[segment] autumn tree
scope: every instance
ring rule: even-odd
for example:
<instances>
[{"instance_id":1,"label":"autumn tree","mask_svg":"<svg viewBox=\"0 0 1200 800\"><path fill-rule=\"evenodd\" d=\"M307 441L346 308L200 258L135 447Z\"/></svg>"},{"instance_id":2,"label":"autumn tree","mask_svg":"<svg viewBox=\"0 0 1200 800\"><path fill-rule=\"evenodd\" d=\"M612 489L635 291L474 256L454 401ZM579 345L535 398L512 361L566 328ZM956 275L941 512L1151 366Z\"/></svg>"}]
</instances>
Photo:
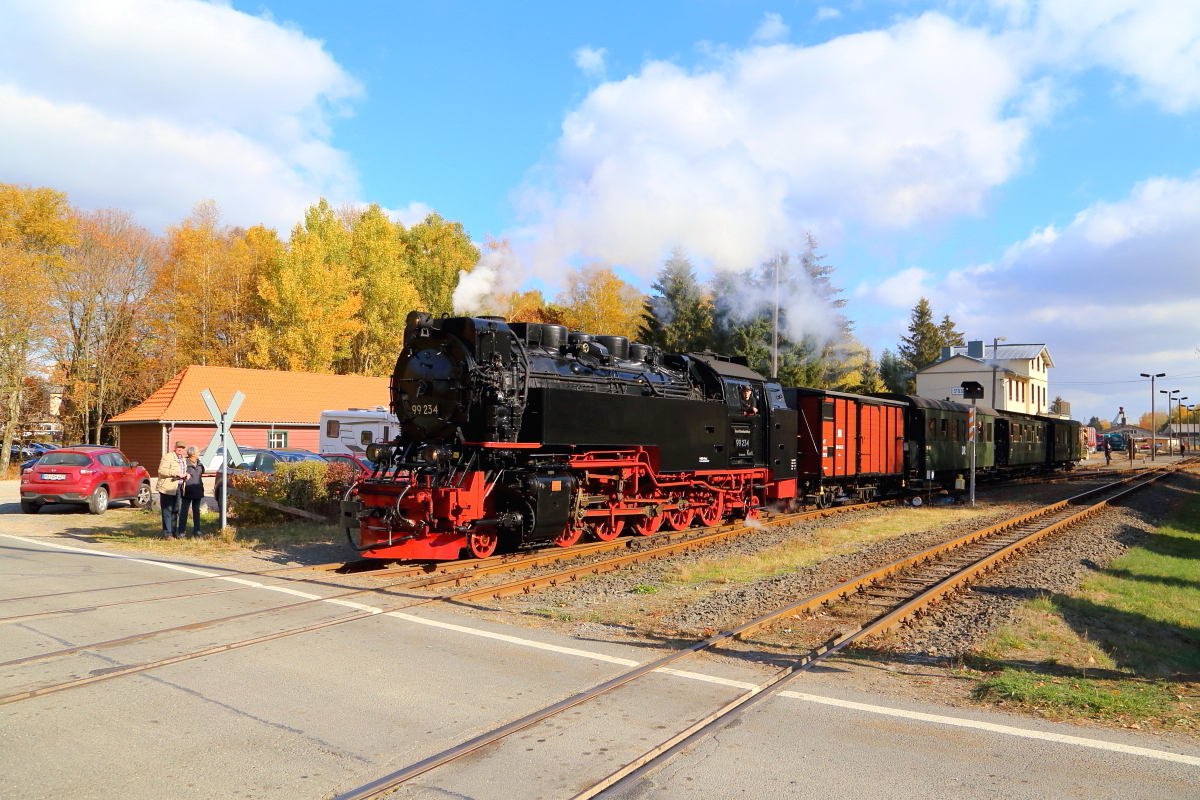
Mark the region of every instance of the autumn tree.
<instances>
[{"instance_id":1,"label":"autumn tree","mask_svg":"<svg viewBox=\"0 0 1200 800\"><path fill-rule=\"evenodd\" d=\"M143 399L162 376L156 372L152 343L149 297L153 275L161 255L161 242L123 210L106 209L78 215L76 242L64 251L64 258L48 269L51 284L50 303L54 320L54 351L65 381L63 405L65 434L99 444L104 420Z\"/></svg>"},{"instance_id":2,"label":"autumn tree","mask_svg":"<svg viewBox=\"0 0 1200 800\"><path fill-rule=\"evenodd\" d=\"M48 276L51 269L62 262L65 248L75 241L75 226L65 194L46 188L0 184L0 397L4 398L0 413L4 421L3 435L0 439L0 476L8 470L11 446L22 418L23 389L34 358L46 340L51 320L35 306L31 306L30 298L45 298L49 289Z\"/></svg>"},{"instance_id":3,"label":"autumn tree","mask_svg":"<svg viewBox=\"0 0 1200 800\"><path fill-rule=\"evenodd\" d=\"M410 274L411 265L407 257L408 245L403 227L391 221L378 204L373 204L356 216L342 215L350 233L349 263L356 291L361 298L359 317L361 326L350 341L349 354L339 371L365 375L387 375L394 365L408 313L424 306Z\"/></svg>"},{"instance_id":4,"label":"autumn tree","mask_svg":"<svg viewBox=\"0 0 1200 800\"><path fill-rule=\"evenodd\" d=\"M1087 427L1091 427L1098 431L1102 430L1108 426L1099 418L1097 416L1093 415L1086 424Z\"/></svg>"},{"instance_id":5,"label":"autumn tree","mask_svg":"<svg viewBox=\"0 0 1200 800\"><path fill-rule=\"evenodd\" d=\"M253 233L221 224L219 207L211 200L196 204L191 216L166 231L165 254L163 262L155 277L154 292L162 338L170 342L174 370L193 364L245 367L252 347L251 332L258 319L257 284L265 261L259 247L265 229L259 228Z\"/></svg>"},{"instance_id":6,"label":"autumn tree","mask_svg":"<svg viewBox=\"0 0 1200 800\"><path fill-rule=\"evenodd\" d=\"M698 282L692 265L686 253L680 248L675 248L651 286L654 293L645 300L641 323L637 335L639 341L658 346L673 352L699 351L711 346L713 319L713 308Z\"/></svg>"},{"instance_id":7,"label":"autumn tree","mask_svg":"<svg viewBox=\"0 0 1200 800\"><path fill-rule=\"evenodd\" d=\"M609 266L591 265L567 273L567 288L557 297L565 324L573 330L602 335L617 335L635 338L641 321L644 296L633 286L620 278Z\"/></svg>"},{"instance_id":8,"label":"autumn tree","mask_svg":"<svg viewBox=\"0 0 1200 800\"><path fill-rule=\"evenodd\" d=\"M525 292L515 291L495 296L488 304L488 312L501 316L510 322L522 322L566 325L566 311L562 307L546 301L540 290L530 290Z\"/></svg>"},{"instance_id":9,"label":"autumn tree","mask_svg":"<svg viewBox=\"0 0 1200 800\"><path fill-rule=\"evenodd\" d=\"M357 317L362 299L355 289L355 277L351 268L352 237L342 221L323 198L306 211L304 222L295 227L285 248L280 249L264 266L257 288L260 321L252 332L253 349L249 355L250 364L263 368L313 372L332 372L337 361L350 357L351 341L363 326Z\"/></svg>"},{"instance_id":10,"label":"autumn tree","mask_svg":"<svg viewBox=\"0 0 1200 800\"><path fill-rule=\"evenodd\" d=\"M1152 413L1150 412L1143 413L1139 419L1138 426L1144 429L1158 431L1168 423L1168 417L1166 413L1161 411L1156 411Z\"/></svg>"},{"instance_id":11,"label":"autumn tree","mask_svg":"<svg viewBox=\"0 0 1200 800\"><path fill-rule=\"evenodd\" d=\"M469 272L479 260L481 255L460 223L447 221L436 213L431 213L420 223L411 226L404 234L405 249L408 273L420 298L422 309L436 317L450 315L453 311L452 298L459 279L459 271Z\"/></svg>"}]
</instances>

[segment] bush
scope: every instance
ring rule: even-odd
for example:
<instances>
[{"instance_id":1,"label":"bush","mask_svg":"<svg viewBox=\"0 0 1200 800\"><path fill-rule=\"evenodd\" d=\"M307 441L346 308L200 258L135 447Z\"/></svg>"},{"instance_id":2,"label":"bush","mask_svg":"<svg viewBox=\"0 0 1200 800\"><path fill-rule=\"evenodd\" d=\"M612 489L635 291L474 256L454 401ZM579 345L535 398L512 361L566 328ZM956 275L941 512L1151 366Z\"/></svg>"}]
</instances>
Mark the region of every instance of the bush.
<instances>
[{"instance_id":1,"label":"bush","mask_svg":"<svg viewBox=\"0 0 1200 800\"><path fill-rule=\"evenodd\" d=\"M355 481L355 472L347 465L313 461L278 463L274 474L258 473L244 473L231 476L230 484L236 490L283 505L335 519L340 511L340 502L346 491ZM242 524L260 524L284 521L296 521L297 517L254 502L230 496L230 504L234 515Z\"/></svg>"}]
</instances>

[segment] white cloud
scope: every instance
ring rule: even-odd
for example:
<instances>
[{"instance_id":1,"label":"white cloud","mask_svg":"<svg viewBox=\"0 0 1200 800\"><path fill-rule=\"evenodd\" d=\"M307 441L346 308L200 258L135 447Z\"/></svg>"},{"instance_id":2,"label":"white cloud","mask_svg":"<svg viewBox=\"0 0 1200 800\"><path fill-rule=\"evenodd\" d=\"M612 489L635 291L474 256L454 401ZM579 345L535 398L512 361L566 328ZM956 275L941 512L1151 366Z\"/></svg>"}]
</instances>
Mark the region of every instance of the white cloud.
<instances>
[{"instance_id":1,"label":"white cloud","mask_svg":"<svg viewBox=\"0 0 1200 800\"><path fill-rule=\"evenodd\" d=\"M232 223L290 226L319 194L338 202L355 199L356 178L345 154L329 145L329 118L361 90L318 42L289 27L235 11L227 5L189 0L109 0L103 4L78 0L9 0L0 10L0 180L63 188L75 204L119 206L132 211L144 223L156 228L182 218L198 199L214 198Z\"/></svg>"},{"instance_id":2,"label":"white cloud","mask_svg":"<svg viewBox=\"0 0 1200 800\"><path fill-rule=\"evenodd\" d=\"M387 215L394 221L399 222L407 228L421 222L430 214L434 212L433 208L424 203L413 201L403 208L399 209L390 209L386 210Z\"/></svg>"},{"instance_id":3,"label":"white cloud","mask_svg":"<svg viewBox=\"0 0 1200 800\"><path fill-rule=\"evenodd\" d=\"M781 41L787 37L790 29L783 21L780 14L772 12L766 12L762 21L752 35L751 40L758 43L767 44Z\"/></svg>"},{"instance_id":4,"label":"white cloud","mask_svg":"<svg viewBox=\"0 0 1200 800\"><path fill-rule=\"evenodd\" d=\"M1014 50L1033 62L1058 68L1086 69L1093 66L1106 67L1133 80L1135 92L1178 114L1200 107L1200 3L1189 0L1039 0L992 0L992 4L1012 28L1011 34Z\"/></svg>"},{"instance_id":5,"label":"white cloud","mask_svg":"<svg viewBox=\"0 0 1200 800\"><path fill-rule=\"evenodd\" d=\"M1109 418L1118 405L1149 411L1148 386L1115 382L1136 380L1140 371L1199 376L1166 380L1193 398L1200 398L1200 362L1195 351L1200 342L1200 176L1185 180L1157 178L1141 182L1121 201L1098 203L1079 213L1072 222L1061 229L1050 227L1034 231L1027 239L1011 247L1000 262L989 270L955 273L936 289L945 297L955 297L963 304L955 319L969 320L976 336L1006 335L1009 341L1045 342L1059 365L1051 376L1053 391L1077 402L1075 408L1086 417L1094 413Z\"/></svg>"},{"instance_id":6,"label":"white cloud","mask_svg":"<svg viewBox=\"0 0 1200 800\"><path fill-rule=\"evenodd\" d=\"M822 22L831 19L841 18L841 11L835 8L829 7L819 7L815 15L815 20L818 22Z\"/></svg>"},{"instance_id":7,"label":"white cloud","mask_svg":"<svg viewBox=\"0 0 1200 800\"><path fill-rule=\"evenodd\" d=\"M535 221L523 233L533 241L538 272L548 276L572 256L593 258L648 273L675 244L718 267L742 269L781 247L794 246L807 228L827 236L846 220L896 228L977 211L987 190L1007 180L1018 165L1029 124L1009 110L1024 90L1020 75L998 39L935 14L927 14L883 30L843 36L810 48L781 44L730 52L711 67L688 71L668 62L650 61L637 75L597 86L565 120L554 161L542 172L550 178L544 186L527 187L522 200Z\"/></svg>"},{"instance_id":8,"label":"white cloud","mask_svg":"<svg viewBox=\"0 0 1200 800\"><path fill-rule=\"evenodd\" d=\"M906 309L912 308L923 295L927 297L933 294L929 285L932 274L918 267L909 267L885 279L872 287L864 286L855 292L856 296L875 301L887 306Z\"/></svg>"},{"instance_id":9,"label":"white cloud","mask_svg":"<svg viewBox=\"0 0 1200 800\"><path fill-rule=\"evenodd\" d=\"M603 79L605 74L607 52L605 48L593 48L586 46L575 51L574 58L576 66L587 76L594 79Z\"/></svg>"}]
</instances>

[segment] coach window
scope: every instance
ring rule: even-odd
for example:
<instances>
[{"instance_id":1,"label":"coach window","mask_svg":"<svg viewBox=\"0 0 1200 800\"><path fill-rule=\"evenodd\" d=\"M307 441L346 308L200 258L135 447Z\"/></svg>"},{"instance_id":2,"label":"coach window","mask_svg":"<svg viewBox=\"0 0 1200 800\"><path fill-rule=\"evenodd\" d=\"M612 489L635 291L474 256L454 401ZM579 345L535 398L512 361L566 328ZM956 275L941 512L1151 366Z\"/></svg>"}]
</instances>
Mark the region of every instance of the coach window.
<instances>
[{"instance_id":1,"label":"coach window","mask_svg":"<svg viewBox=\"0 0 1200 800\"><path fill-rule=\"evenodd\" d=\"M945 417L940 420L940 441L948 441L948 421Z\"/></svg>"},{"instance_id":2,"label":"coach window","mask_svg":"<svg viewBox=\"0 0 1200 800\"><path fill-rule=\"evenodd\" d=\"M986 425L986 442L993 442L993 423L989 421Z\"/></svg>"},{"instance_id":3,"label":"coach window","mask_svg":"<svg viewBox=\"0 0 1200 800\"><path fill-rule=\"evenodd\" d=\"M340 424L338 420L327 420L326 433L326 438L338 438L340 435Z\"/></svg>"},{"instance_id":4,"label":"coach window","mask_svg":"<svg viewBox=\"0 0 1200 800\"><path fill-rule=\"evenodd\" d=\"M365 430L361 432L360 443L365 446L372 443L373 435L373 431L369 430Z\"/></svg>"},{"instance_id":5,"label":"coach window","mask_svg":"<svg viewBox=\"0 0 1200 800\"><path fill-rule=\"evenodd\" d=\"M932 441L936 440L937 428L936 420L933 418L928 419L928 432L927 436L928 440Z\"/></svg>"}]
</instances>

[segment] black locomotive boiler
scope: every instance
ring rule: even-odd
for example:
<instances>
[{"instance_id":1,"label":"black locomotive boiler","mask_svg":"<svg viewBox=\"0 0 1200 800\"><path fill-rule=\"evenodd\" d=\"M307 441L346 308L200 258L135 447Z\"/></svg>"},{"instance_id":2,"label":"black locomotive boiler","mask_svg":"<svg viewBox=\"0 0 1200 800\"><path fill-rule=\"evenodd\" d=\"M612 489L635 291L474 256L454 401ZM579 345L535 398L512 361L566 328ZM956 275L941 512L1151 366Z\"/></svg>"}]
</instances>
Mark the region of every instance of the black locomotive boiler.
<instances>
[{"instance_id":1,"label":"black locomotive boiler","mask_svg":"<svg viewBox=\"0 0 1200 800\"><path fill-rule=\"evenodd\" d=\"M781 387L736 360L711 353L669 354L622 337L573 333L558 325L504 322L501 318L437 318L415 311L409 317L391 385L392 406L402 426L395 441L371 446L374 473L356 483L342 509L344 524L359 531L358 549L368 557L390 559L454 559L464 550L477 557L537 544L571 545L586 536L609 541L626 529L646 536L664 527L678 531L696 522L710 526L728 517L753 517L763 504L796 496L797 414L788 408Z\"/></svg>"}]
</instances>

